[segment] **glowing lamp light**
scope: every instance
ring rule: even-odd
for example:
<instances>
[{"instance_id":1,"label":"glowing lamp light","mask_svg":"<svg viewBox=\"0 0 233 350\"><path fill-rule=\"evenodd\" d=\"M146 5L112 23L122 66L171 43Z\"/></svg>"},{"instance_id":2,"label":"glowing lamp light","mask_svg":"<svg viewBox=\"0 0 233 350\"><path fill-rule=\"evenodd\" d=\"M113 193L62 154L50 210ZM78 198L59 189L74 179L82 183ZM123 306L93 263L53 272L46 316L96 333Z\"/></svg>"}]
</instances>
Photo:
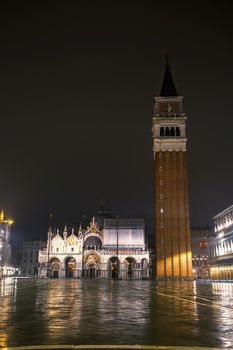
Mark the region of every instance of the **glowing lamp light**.
<instances>
[{"instance_id":1,"label":"glowing lamp light","mask_svg":"<svg viewBox=\"0 0 233 350\"><path fill-rule=\"evenodd\" d=\"M224 235L224 233L222 232L220 233L219 234L219 238L222 238Z\"/></svg>"},{"instance_id":2,"label":"glowing lamp light","mask_svg":"<svg viewBox=\"0 0 233 350\"><path fill-rule=\"evenodd\" d=\"M8 224L12 225L14 223L13 220L8 220Z\"/></svg>"}]
</instances>

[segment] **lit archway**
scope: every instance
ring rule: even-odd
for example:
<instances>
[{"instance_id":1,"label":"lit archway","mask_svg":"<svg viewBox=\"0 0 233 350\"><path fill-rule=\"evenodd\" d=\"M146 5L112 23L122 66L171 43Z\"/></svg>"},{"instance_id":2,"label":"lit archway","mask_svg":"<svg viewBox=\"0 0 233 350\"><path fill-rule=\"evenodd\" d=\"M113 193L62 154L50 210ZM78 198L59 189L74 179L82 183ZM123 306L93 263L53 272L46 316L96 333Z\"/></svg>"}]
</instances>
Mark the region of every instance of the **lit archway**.
<instances>
[{"instance_id":1,"label":"lit archway","mask_svg":"<svg viewBox=\"0 0 233 350\"><path fill-rule=\"evenodd\" d=\"M67 257L65 260L65 276L68 278L73 278L74 276L74 270L76 267L76 260L72 257Z\"/></svg>"},{"instance_id":2,"label":"lit archway","mask_svg":"<svg viewBox=\"0 0 233 350\"><path fill-rule=\"evenodd\" d=\"M91 252L84 257L85 268L86 274L85 272L86 277L93 278L97 277L99 275L100 269L101 258L100 257L96 252Z\"/></svg>"},{"instance_id":3,"label":"lit archway","mask_svg":"<svg viewBox=\"0 0 233 350\"><path fill-rule=\"evenodd\" d=\"M61 263L59 259L54 257L55 258L50 259L49 264L49 266L52 271L51 277L54 278L59 278L59 272L61 265Z\"/></svg>"},{"instance_id":4,"label":"lit archway","mask_svg":"<svg viewBox=\"0 0 233 350\"><path fill-rule=\"evenodd\" d=\"M131 257L127 257L125 260L125 261L127 268L127 278L132 279L134 276L134 271L136 268L136 261L135 259Z\"/></svg>"},{"instance_id":5,"label":"lit archway","mask_svg":"<svg viewBox=\"0 0 233 350\"><path fill-rule=\"evenodd\" d=\"M117 278L119 277L119 273L120 265L119 258L117 261L117 257L111 257L109 260L110 273L111 278Z\"/></svg>"}]
</instances>

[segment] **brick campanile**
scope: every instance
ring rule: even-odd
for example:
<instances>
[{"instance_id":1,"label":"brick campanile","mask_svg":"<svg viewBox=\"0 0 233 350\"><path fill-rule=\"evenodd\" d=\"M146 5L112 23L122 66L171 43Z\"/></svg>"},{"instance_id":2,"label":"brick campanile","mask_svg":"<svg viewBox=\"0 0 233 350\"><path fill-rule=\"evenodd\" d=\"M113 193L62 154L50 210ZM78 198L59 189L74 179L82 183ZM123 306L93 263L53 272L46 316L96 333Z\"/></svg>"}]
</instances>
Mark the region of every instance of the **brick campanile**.
<instances>
[{"instance_id":1,"label":"brick campanile","mask_svg":"<svg viewBox=\"0 0 233 350\"><path fill-rule=\"evenodd\" d=\"M192 265L189 212L188 188L186 154L186 124L187 116L183 113L182 102L183 97L178 95L168 59L167 57L165 71L159 96L155 97L153 124L153 146L155 177L155 240L156 262L156 276L158 279L163 278L192 278Z\"/></svg>"}]
</instances>

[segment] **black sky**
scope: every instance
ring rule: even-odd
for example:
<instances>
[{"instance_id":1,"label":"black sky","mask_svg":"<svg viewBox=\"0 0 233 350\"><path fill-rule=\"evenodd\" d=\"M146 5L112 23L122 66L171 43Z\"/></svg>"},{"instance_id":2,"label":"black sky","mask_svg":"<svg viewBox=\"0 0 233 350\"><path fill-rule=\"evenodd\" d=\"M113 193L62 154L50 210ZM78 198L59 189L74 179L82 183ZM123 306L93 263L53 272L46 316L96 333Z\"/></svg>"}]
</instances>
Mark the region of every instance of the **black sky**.
<instances>
[{"instance_id":1,"label":"black sky","mask_svg":"<svg viewBox=\"0 0 233 350\"><path fill-rule=\"evenodd\" d=\"M12 232L16 240L45 237L48 224L49 213L53 211L55 223L70 223L84 213L95 215L101 198L108 200L110 209L117 216L143 216L151 233L153 224L153 166L151 129L153 112L153 98L157 94L164 67L163 50L168 50L175 79L184 98L184 107L188 117L188 152L191 224L196 225L208 224L216 213L233 203L233 171L232 108L233 96L232 1L124 1L51 1L43 5L39 2L2 2L0 6L1 64L0 101L1 134L0 141L1 163L0 182L1 186L0 205L16 221Z\"/></svg>"}]
</instances>

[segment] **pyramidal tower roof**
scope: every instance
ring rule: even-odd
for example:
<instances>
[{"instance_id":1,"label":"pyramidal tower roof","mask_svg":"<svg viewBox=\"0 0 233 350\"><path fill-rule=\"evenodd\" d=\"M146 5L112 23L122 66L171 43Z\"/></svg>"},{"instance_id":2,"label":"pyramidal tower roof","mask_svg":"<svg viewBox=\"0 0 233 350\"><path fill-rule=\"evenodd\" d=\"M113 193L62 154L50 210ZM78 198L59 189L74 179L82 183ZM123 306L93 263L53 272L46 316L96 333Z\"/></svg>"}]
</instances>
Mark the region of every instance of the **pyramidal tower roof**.
<instances>
[{"instance_id":1,"label":"pyramidal tower roof","mask_svg":"<svg viewBox=\"0 0 233 350\"><path fill-rule=\"evenodd\" d=\"M169 59L167 55L165 56L166 60L166 65L164 74L160 91L159 96L164 97L174 96L178 96L178 94L174 79L169 62Z\"/></svg>"}]
</instances>

